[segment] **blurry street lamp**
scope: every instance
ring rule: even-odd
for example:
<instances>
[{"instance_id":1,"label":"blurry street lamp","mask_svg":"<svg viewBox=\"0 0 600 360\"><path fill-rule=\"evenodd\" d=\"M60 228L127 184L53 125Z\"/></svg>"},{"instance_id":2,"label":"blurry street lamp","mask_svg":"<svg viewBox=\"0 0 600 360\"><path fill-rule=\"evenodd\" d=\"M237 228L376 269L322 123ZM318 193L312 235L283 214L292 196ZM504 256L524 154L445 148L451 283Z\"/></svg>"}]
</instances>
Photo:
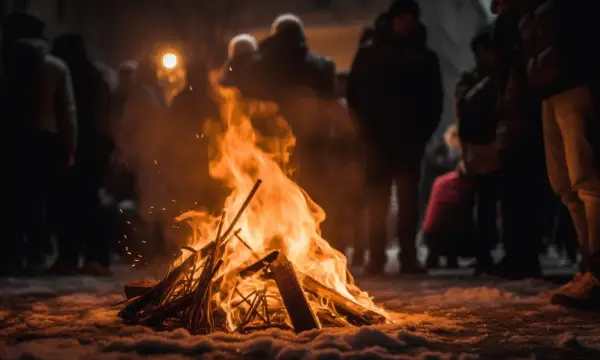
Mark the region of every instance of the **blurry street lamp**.
<instances>
[{"instance_id":1,"label":"blurry street lamp","mask_svg":"<svg viewBox=\"0 0 600 360\"><path fill-rule=\"evenodd\" d=\"M177 66L179 61L177 55L173 53L169 52L169 53L164 54L162 58L162 62L163 66L167 69L173 69Z\"/></svg>"}]
</instances>

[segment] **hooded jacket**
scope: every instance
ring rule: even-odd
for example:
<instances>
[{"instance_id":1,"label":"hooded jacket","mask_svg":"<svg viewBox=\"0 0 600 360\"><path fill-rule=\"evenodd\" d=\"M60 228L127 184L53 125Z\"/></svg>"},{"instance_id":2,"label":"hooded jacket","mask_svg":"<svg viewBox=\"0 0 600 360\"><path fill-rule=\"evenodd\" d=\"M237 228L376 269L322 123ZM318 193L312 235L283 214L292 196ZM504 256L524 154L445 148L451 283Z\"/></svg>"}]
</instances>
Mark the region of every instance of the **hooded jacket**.
<instances>
[{"instance_id":1,"label":"hooded jacket","mask_svg":"<svg viewBox=\"0 0 600 360\"><path fill-rule=\"evenodd\" d=\"M280 92L299 88L307 88L313 91L320 97L331 99L335 98L335 78L336 74L335 65L329 58L310 53L305 39L294 33L280 32L269 37L260 44L260 50L263 73L264 77L271 86L275 99Z\"/></svg>"},{"instance_id":2,"label":"hooded jacket","mask_svg":"<svg viewBox=\"0 0 600 360\"><path fill-rule=\"evenodd\" d=\"M355 114L366 143L379 155L396 164L413 164L420 163L424 151L425 145L439 124L443 105L443 87L438 57L426 44L427 30L422 23L409 38L400 38L394 35L391 23L384 14L376 22L376 33L374 38L361 46L354 60L348 80L348 104Z\"/></svg>"},{"instance_id":3,"label":"hooded jacket","mask_svg":"<svg viewBox=\"0 0 600 360\"><path fill-rule=\"evenodd\" d=\"M68 68L62 61L48 53L48 44L42 39L31 39L27 38L7 43L2 50L2 82L0 92L0 112L7 127L20 132L38 131L56 134L60 136L66 151L71 154L75 153L77 128L76 121L76 110L71 78Z\"/></svg>"}]
</instances>

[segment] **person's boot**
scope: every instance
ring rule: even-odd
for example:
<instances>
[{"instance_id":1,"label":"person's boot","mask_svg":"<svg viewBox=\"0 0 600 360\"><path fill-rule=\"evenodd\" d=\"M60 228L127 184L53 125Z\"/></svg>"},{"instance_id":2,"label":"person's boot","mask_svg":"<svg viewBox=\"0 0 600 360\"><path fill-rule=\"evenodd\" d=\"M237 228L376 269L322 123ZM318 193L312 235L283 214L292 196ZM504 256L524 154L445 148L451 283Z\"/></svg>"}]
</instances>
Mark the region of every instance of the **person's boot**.
<instances>
[{"instance_id":1,"label":"person's boot","mask_svg":"<svg viewBox=\"0 0 600 360\"><path fill-rule=\"evenodd\" d=\"M534 256L512 256L507 254L497 266L495 275L510 280L519 280L531 278L542 278L542 273L541 265L537 254Z\"/></svg>"},{"instance_id":2,"label":"person's boot","mask_svg":"<svg viewBox=\"0 0 600 360\"><path fill-rule=\"evenodd\" d=\"M571 291L571 287L576 286L577 286L579 281L583 278L585 273L581 272L579 272L575 274L573 278L563 285L557 289L556 289L549 291L543 292L539 295L544 298L550 298L555 295L558 294L569 293L567 292Z\"/></svg>"},{"instance_id":3,"label":"person's boot","mask_svg":"<svg viewBox=\"0 0 600 360\"><path fill-rule=\"evenodd\" d=\"M497 270L492 257L488 254L489 255L482 256L477 258L474 271L474 276L491 275L493 276L497 274Z\"/></svg>"},{"instance_id":4,"label":"person's boot","mask_svg":"<svg viewBox=\"0 0 600 360\"><path fill-rule=\"evenodd\" d=\"M562 291L556 293L551 297L550 302L555 305L565 306L563 307L585 310L600 310L600 282L596 276L591 273L587 273L578 280L573 282L570 286L563 287Z\"/></svg>"}]
</instances>

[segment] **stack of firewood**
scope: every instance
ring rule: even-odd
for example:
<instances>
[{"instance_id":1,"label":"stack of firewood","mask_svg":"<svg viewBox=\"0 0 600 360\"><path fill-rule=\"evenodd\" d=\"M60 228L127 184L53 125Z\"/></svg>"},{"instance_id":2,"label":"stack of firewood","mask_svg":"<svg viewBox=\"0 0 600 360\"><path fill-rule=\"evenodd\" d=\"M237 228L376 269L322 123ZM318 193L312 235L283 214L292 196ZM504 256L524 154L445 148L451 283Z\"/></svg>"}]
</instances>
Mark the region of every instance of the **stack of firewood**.
<instances>
[{"instance_id":1,"label":"stack of firewood","mask_svg":"<svg viewBox=\"0 0 600 360\"><path fill-rule=\"evenodd\" d=\"M178 266L170 271L162 281L130 284L124 288L128 299L119 315L127 324L137 324L158 328L184 327L194 334L205 334L217 331L246 333L255 330L278 327L298 332L330 326L357 326L386 323L387 318L354 302L310 276L297 273L293 265L281 251L274 251L261 258L240 235L241 229L232 231L261 184L259 179L227 229L223 232L224 212L219 223L216 239L200 250L186 247L184 251L190 251L191 255ZM245 267L216 276L223 264L223 256L226 245L232 241L238 241L254 256L255 262ZM224 307L215 300L214 293L222 290L224 286L229 286L239 300L228 304L231 308L244 308L243 315L234 329L227 322ZM259 275L266 288L253 290L244 295L240 289L244 281ZM275 308L269 305L268 297L273 295L266 290L270 284L277 287L281 305ZM328 305L314 310L309 299L325 299Z\"/></svg>"}]
</instances>

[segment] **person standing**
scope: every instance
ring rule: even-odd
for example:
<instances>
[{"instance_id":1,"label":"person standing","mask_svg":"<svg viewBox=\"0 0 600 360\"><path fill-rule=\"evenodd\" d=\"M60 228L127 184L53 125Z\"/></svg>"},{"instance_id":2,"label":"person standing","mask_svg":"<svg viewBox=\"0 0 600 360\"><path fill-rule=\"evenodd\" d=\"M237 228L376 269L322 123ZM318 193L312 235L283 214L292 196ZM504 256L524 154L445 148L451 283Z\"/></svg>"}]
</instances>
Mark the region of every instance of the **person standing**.
<instances>
[{"instance_id":1,"label":"person standing","mask_svg":"<svg viewBox=\"0 0 600 360\"><path fill-rule=\"evenodd\" d=\"M476 275L494 272L494 264L490 253L498 241L497 215L497 205L499 198L499 178L500 162L498 148L496 140L496 102L498 97L497 80L495 73L498 57L493 45L490 29L484 29L471 40L471 48L475 56L476 64L474 69L463 73L456 86L455 97L459 133L462 149L462 157L467 174L473 179L475 190L477 248L476 252L477 264L475 270Z\"/></svg>"},{"instance_id":2,"label":"person standing","mask_svg":"<svg viewBox=\"0 0 600 360\"><path fill-rule=\"evenodd\" d=\"M330 58L312 53L309 49L303 24L300 18L292 14L284 14L277 17L272 24L270 36L261 42L259 49L265 78L270 87L266 92L268 99L279 105L279 113L288 123L296 139L296 145L291 152L290 163L293 170L291 177L300 187L306 191L308 204L317 221L321 222L322 236L335 248L342 251L345 244L337 227L340 223L338 201L330 189L339 184L339 179L331 179L325 175L328 168L327 159L332 152L331 129L339 109L343 110L336 101L336 65Z\"/></svg>"},{"instance_id":3,"label":"person standing","mask_svg":"<svg viewBox=\"0 0 600 360\"><path fill-rule=\"evenodd\" d=\"M77 141L76 135L77 131L75 104L69 70L62 61L48 53L48 45L43 35L45 24L36 17L26 13L15 12L7 16L2 23L2 36L0 98L0 115L5 125L2 132L0 157L2 169L1 182L1 202L0 211L2 238L0 242L0 273L4 275L14 275L22 269L24 252L23 238L27 238L27 269L36 271L40 260L36 253L40 251L41 242L49 241L48 207L51 197L57 190L60 173L74 164Z\"/></svg>"},{"instance_id":4,"label":"person standing","mask_svg":"<svg viewBox=\"0 0 600 360\"><path fill-rule=\"evenodd\" d=\"M496 139L498 143L501 168L500 181L501 187L500 199L502 224L501 239L506 254L496 268L497 275L516 279L541 276L542 272L539 257L543 239L548 182L545 167L541 122L541 100L527 85L527 67L523 45L519 32L519 19L531 6L529 1L511 0L503 0L493 4L498 15L493 25L492 42L498 53L498 66L495 72L498 77L497 126Z\"/></svg>"},{"instance_id":5,"label":"person standing","mask_svg":"<svg viewBox=\"0 0 600 360\"><path fill-rule=\"evenodd\" d=\"M571 307L600 309L600 131L600 120L598 116L596 92L600 78L598 67L600 55L595 47L590 45L588 37L600 30L600 4L594 1L562 0L551 0L545 2L523 16L520 29L529 60L528 84L543 98L543 132L548 174L552 187L569 210L579 241L579 246L583 259L584 271L550 298L552 303Z\"/></svg>"},{"instance_id":6,"label":"person standing","mask_svg":"<svg viewBox=\"0 0 600 360\"><path fill-rule=\"evenodd\" d=\"M419 216L418 194L422 160L426 144L439 124L443 105L443 90L438 56L426 46L427 30L420 20L420 7L415 0L398 0L377 20L375 37L360 48L354 60L348 80L348 105L357 117L360 130L368 147L367 165L367 178L370 237L370 260L366 269L368 273L378 274L383 272L386 261L386 219L392 182L396 182L399 212L398 221L398 236L401 248L400 259L401 271L405 273L419 273L424 271L417 262L416 239Z\"/></svg>"},{"instance_id":7,"label":"person standing","mask_svg":"<svg viewBox=\"0 0 600 360\"><path fill-rule=\"evenodd\" d=\"M68 200L62 199L56 201L69 206L61 206L64 218L61 222L59 238L59 255L56 265L49 271L61 274L72 274L77 272L79 257L85 246L85 261L81 271L93 275L106 276L111 274L109 269L110 257L110 248L107 217L100 204L99 191L103 185L108 170L112 148L110 135L111 121L111 90L101 71L89 57L83 37L78 34L66 34L54 39L52 53L67 63L72 75L75 98L77 103L78 133L79 146L76 155L76 164L73 170L62 183L65 185L64 194Z\"/></svg>"}]
</instances>

